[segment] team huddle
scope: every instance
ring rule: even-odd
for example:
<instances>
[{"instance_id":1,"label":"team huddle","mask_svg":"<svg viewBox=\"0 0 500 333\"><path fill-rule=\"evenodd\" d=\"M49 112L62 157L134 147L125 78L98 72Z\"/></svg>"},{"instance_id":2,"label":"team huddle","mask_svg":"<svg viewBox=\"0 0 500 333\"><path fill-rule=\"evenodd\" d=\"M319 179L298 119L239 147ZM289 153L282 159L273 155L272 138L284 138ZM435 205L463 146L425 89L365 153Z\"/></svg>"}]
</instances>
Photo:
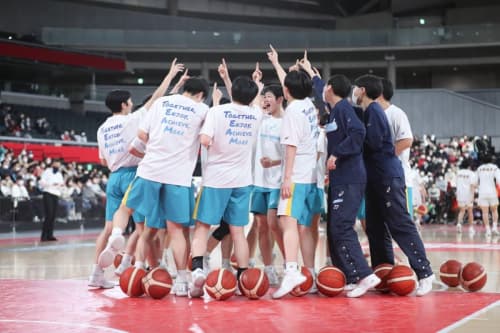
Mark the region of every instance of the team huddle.
<instances>
[{"instance_id":1,"label":"team huddle","mask_svg":"<svg viewBox=\"0 0 500 333\"><path fill-rule=\"evenodd\" d=\"M127 91L113 91L107 97L106 104L113 114L98 130L99 158L111 171L107 187L106 225L96 242L96 260L88 286L110 288L115 285L104 278L104 269L113 263L116 255L125 249L125 254L115 273L120 274L128 267L135 252L135 267L158 266L164 246L171 248L177 271L173 292L177 296L202 297L208 268L206 255L213 247L213 239L232 242L237 263L237 279L250 265L249 247L244 231L250 212L261 229L259 243L266 273L271 283L278 287L271 297L279 299L307 280L298 267L299 249L303 264L313 276L319 217L327 209L328 250L331 262L345 274L347 297L359 297L381 282L371 267L386 263L394 265L393 239L406 255L419 281L415 295L423 296L431 292L434 276L422 242L408 209L406 174L412 135L406 114L389 103L393 93L390 81L371 75L364 75L354 80L354 90L345 75L334 75L325 83L306 55L286 72L279 63L277 51L272 46L267 55L277 74L280 84L264 86L258 63L251 77L240 76L231 81L225 60L217 68L231 100L223 105L222 94L214 85L212 96L213 108L203 104L209 93L209 83L203 78L189 77L183 65L173 61L169 72L154 94L135 112L131 113L133 104ZM356 216L364 201L367 233L370 248L371 268L365 258L355 228ZM272 262L275 241L284 259L284 273L280 283ZM192 178L201 148L202 186L195 200ZM126 244L122 235L131 215L137 227ZM183 75L169 95L165 94L174 77L184 70ZM329 180L327 200L324 191L326 174ZM189 257L192 261L190 282L187 271ZM228 264L228 257L223 249L223 266ZM212 225L219 227L209 236Z\"/></svg>"}]
</instances>

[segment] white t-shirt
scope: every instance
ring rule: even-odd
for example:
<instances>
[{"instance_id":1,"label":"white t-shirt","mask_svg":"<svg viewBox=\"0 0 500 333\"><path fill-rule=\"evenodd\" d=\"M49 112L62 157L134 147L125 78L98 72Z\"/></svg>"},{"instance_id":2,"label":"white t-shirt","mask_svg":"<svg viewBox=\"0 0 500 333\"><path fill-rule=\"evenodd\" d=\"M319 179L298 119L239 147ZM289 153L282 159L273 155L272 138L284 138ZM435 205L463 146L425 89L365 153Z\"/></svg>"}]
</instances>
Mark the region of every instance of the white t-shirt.
<instances>
[{"instance_id":1,"label":"white t-shirt","mask_svg":"<svg viewBox=\"0 0 500 333\"><path fill-rule=\"evenodd\" d=\"M319 157L317 161L317 188L324 190L325 184L326 169L327 151L327 139L324 128L319 128L319 135L317 141L317 153Z\"/></svg>"},{"instance_id":2,"label":"white t-shirt","mask_svg":"<svg viewBox=\"0 0 500 333\"><path fill-rule=\"evenodd\" d=\"M284 145L289 145L297 147L292 176L292 182L307 184L316 183L317 177L316 171L317 157L317 138L319 134L316 110L310 99L307 98L302 100L294 100L287 106L283 120L280 141ZM285 158L282 163L284 169Z\"/></svg>"},{"instance_id":3,"label":"white t-shirt","mask_svg":"<svg viewBox=\"0 0 500 333\"><path fill-rule=\"evenodd\" d=\"M203 186L217 188L234 188L248 186L253 184L252 168L253 156L253 148L257 139L258 130L263 116L262 111L258 108L231 103L214 107L209 110L204 124L200 134L204 134L212 138L212 142L207 151L207 158L202 170Z\"/></svg>"},{"instance_id":4,"label":"white t-shirt","mask_svg":"<svg viewBox=\"0 0 500 333\"><path fill-rule=\"evenodd\" d=\"M40 180L40 184L44 192L52 194L56 196L61 196L62 192L62 189L64 185L64 180L62 175L60 171L54 173L52 167L45 169L42 174Z\"/></svg>"},{"instance_id":5,"label":"white t-shirt","mask_svg":"<svg viewBox=\"0 0 500 333\"><path fill-rule=\"evenodd\" d=\"M413 189L412 196L412 205L414 206L418 206L422 204L422 195L420 191L421 186L423 185L424 181L422 177L420 177L418 170L414 169L410 169L409 175L409 179L411 183Z\"/></svg>"},{"instance_id":6,"label":"white t-shirt","mask_svg":"<svg viewBox=\"0 0 500 333\"><path fill-rule=\"evenodd\" d=\"M403 139L413 138L411 127L407 116L404 111L395 105L391 104L385 111L387 117L389 122L391 134L393 139L393 143ZM410 172L411 168L409 162L410 154L410 150L409 148L402 151L398 157L401 161L404 172L405 178L405 182L407 187L411 187L412 185Z\"/></svg>"},{"instance_id":7,"label":"white t-shirt","mask_svg":"<svg viewBox=\"0 0 500 333\"><path fill-rule=\"evenodd\" d=\"M108 118L99 128L97 132L97 138L99 149L99 158L106 160L108 168L113 172L122 167L128 167L137 166L141 159L130 154L128 151L129 146L137 135L140 121L146 113L146 108L141 108L135 112L127 115L114 115Z\"/></svg>"},{"instance_id":8,"label":"white t-shirt","mask_svg":"<svg viewBox=\"0 0 500 333\"><path fill-rule=\"evenodd\" d=\"M203 103L198 103L185 96L178 94L159 98L152 106L140 125L140 129L150 135L146 147L146 154L138 166L137 175L145 179L165 184L184 186L191 186L192 175L196 164L200 146L199 139L199 132L208 111L208 106Z\"/></svg>"},{"instance_id":9,"label":"white t-shirt","mask_svg":"<svg viewBox=\"0 0 500 333\"><path fill-rule=\"evenodd\" d=\"M495 180L496 178L496 183L500 183L500 170L496 165L491 163L481 165L477 170L478 180L479 187L478 188L479 198L496 198L497 194Z\"/></svg>"},{"instance_id":10,"label":"white t-shirt","mask_svg":"<svg viewBox=\"0 0 500 333\"><path fill-rule=\"evenodd\" d=\"M263 168L263 167L260 161L262 157L267 157L273 160L282 160L283 151L282 146L280 143L280 137L282 118L272 117L274 116L264 115L259 131L256 144L254 167L254 185L266 188L279 189L281 184L281 165L277 165L269 168Z\"/></svg>"},{"instance_id":11,"label":"white t-shirt","mask_svg":"<svg viewBox=\"0 0 500 333\"><path fill-rule=\"evenodd\" d=\"M456 179L457 197L457 202L472 202L474 194L472 186L477 184L477 178L476 173L470 170L466 169L460 169L457 173Z\"/></svg>"}]
</instances>

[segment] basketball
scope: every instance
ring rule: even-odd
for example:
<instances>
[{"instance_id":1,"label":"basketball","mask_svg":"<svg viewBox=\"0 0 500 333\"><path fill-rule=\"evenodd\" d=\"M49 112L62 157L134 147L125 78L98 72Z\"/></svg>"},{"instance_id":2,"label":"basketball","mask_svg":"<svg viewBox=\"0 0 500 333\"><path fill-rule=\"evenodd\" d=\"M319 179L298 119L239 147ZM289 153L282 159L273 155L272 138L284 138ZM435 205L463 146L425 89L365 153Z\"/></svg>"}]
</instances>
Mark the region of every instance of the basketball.
<instances>
[{"instance_id":1,"label":"basketball","mask_svg":"<svg viewBox=\"0 0 500 333\"><path fill-rule=\"evenodd\" d=\"M236 257L234 253L233 253L230 258L230 265L231 265L233 269L237 270L238 269L238 265Z\"/></svg>"},{"instance_id":2,"label":"basketball","mask_svg":"<svg viewBox=\"0 0 500 333\"><path fill-rule=\"evenodd\" d=\"M326 266L321 269L318 274L316 283L319 292L324 295L329 297L333 297L343 292L346 283L346 279L344 274L339 268L332 266Z\"/></svg>"},{"instance_id":3,"label":"basketball","mask_svg":"<svg viewBox=\"0 0 500 333\"><path fill-rule=\"evenodd\" d=\"M142 284L142 279L146 274L146 270L132 266L128 268L121 274L119 282L120 283L120 287L124 293L131 297L136 297L143 296L144 292Z\"/></svg>"},{"instance_id":4,"label":"basketball","mask_svg":"<svg viewBox=\"0 0 500 333\"><path fill-rule=\"evenodd\" d=\"M302 283L302 284L294 288L290 293L292 295L298 297L306 295L312 287L313 285L313 278L310 272L306 267L302 266L301 269L301 273L306 277L306 281Z\"/></svg>"},{"instance_id":5,"label":"basketball","mask_svg":"<svg viewBox=\"0 0 500 333\"><path fill-rule=\"evenodd\" d=\"M387 277L389 273L390 273L394 266L390 264L386 263L381 264L377 265L373 271L374 274L381 279L381 282L374 288L380 291L385 292L389 291L387 284Z\"/></svg>"},{"instance_id":6,"label":"basketball","mask_svg":"<svg viewBox=\"0 0 500 333\"><path fill-rule=\"evenodd\" d=\"M221 268L213 271L208 274L205 285L205 289L209 295L213 298L217 300L225 300L233 296L236 290L237 284L236 276L226 269Z\"/></svg>"},{"instance_id":7,"label":"basketball","mask_svg":"<svg viewBox=\"0 0 500 333\"><path fill-rule=\"evenodd\" d=\"M478 291L483 288L487 281L487 274L483 266L475 262L472 262L465 265L462 269L459 276L460 281L460 285L466 290L472 292Z\"/></svg>"},{"instance_id":8,"label":"basketball","mask_svg":"<svg viewBox=\"0 0 500 333\"><path fill-rule=\"evenodd\" d=\"M450 287L457 287L460 283L459 275L463 264L456 260L448 260L441 265L439 274L441 281Z\"/></svg>"},{"instance_id":9,"label":"basketball","mask_svg":"<svg viewBox=\"0 0 500 333\"><path fill-rule=\"evenodd\" d=\"M417 214L422 215L426 215L428 212L428 210L427 206L422 204L423 205L419 205L415 210Z\"/></svg>"},{"instance_id":10,"label":"basketball","mask_svg":"<svg viewBox=\"0 0 500 333\"><path fill-rule=\"evenodd\" d=\"M251 299L258 299L266 294L269 289L269 281L267 276L263 270L256 268L249 268L242 273L240 277L239 282L240 289L244 295Z\"/></svg>"},{"instance_id":11,"label":"basketball","mask_svg":"<svg viewBox=\"0 0 500 333\"><path fill-rule=\"evenodd\" d=\"M151 271L146 274L142 279L142 283L145 294L155 299L160 299L166 296L170 293L172 286L172 279L169 272L162 268L158 267Z\"/></svg>"},{"instance_id":12,"label":"basketball","mask_svg":"<svg viewBox=\"0 0 500 333\"><path fill-rule=\"evenodd\" d=\"M114 267L117 268L121 263L124 253L120 253L116 255L114 261ZM135 256L132 256L131 261L131 262L132 267L135 263Z\"/></svg>"},{"instance_id":13,"label":"basketball","mask_svg":"<svg viewBox=\"0 0 500 333\"><path fill-rule=\"evenodd\" d=\"M403 265L397 265L399 266L394 266L387 276L386 282L388 287L390 291L400 296L405 296L409 294L414 291L417 286L417 283L415 275L413 271L410 267Z\"/></svg>"}]
</instances>

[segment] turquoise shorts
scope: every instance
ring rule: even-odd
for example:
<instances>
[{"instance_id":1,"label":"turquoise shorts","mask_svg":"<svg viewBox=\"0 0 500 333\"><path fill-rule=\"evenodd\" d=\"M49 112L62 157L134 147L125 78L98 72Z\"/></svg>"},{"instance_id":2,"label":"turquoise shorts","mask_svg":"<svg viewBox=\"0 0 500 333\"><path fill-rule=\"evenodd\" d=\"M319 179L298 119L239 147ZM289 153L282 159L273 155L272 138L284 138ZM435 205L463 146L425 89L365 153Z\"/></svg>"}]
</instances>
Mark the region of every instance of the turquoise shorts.
<instances>
[{"instance_id":1,"label":"turquoise shorts","mask_svg":"<svg viewBox=\"0 0 500 333\"><path fill-rule=\"evenodd\" d=\"M247 186L236 188L222 188L202 187L199 193L193 213L193 219L209 225L218 225L222 219L230 225L237 226L244 226L248 224L249 220L249 210L250 198L252 190L252 186Z\"/></svg>"},{"instance_id":2,"label":"turquoise shorts","mask_svg":"<svg viewBox=\"0 0 500 333\"><path fill-rule=\"evenodd\" d=\"M108 222L112 222L114 213L117 211L121 204L123 198L129 186L134 179L136 174L137 167L123 167L111 173L109 177L108 182L106 186L106 205L105 220ZM144 222L144 216L138 213L139 212L134 212L133 217L134 222L140 223Z\"/></svg>"},{"instance_id":3,"label":"turquoise shorts","mask_svg":"<svg viewBox=\"0 0 500 333\"><path fill-rule=\"evenodd\" d=\"M413 206L413 194L412 187L406 187L406 203L408 212L410 215L413 220L414 215Z\"/></svg>"},{"instance_id":4,"label":"turquoise shorts","mask_svg":"<svg viewBox=\"0 0 500 333\"><path fill-rule=\"evenodd\" d=\"M316 195L312 210L314 215L315 214L324 214L325 212L325 194L323 189L316 187Z\"/></svg>"},{"instance_id":5,"label":"turquoise shorts","mask_svg":"<svg viewBox=\"0 0 500 333\"><path fill-rule=\"evenodd\" d=\"M251 207L250 211L255 214L259 214L266 215L269 209L277 209L280 195L280 190L254 186L253 191L251 198Z\"/></svg>"},{"instance_id":6,"label":"turquoise shorts","mask_svg":"<svg viewBox=\"0 0 500 333\"><path fill-rule=\"evenodd\" d=\"M357 219L361 220L365 220L366 219L365 202L365 197L363 196L360 206L357 213Z\"/></svg>"},{"instance_id":7,"label":"turquoise shorts","mask_svg":"<svg viewBox=\"0 0 500 333\"><path fill-rule=\"evenodd\" d=\"M291 196L286 199L280 198L277 215L280 216L289 216L295 218L298 224L306 226L310 226L312 221L312 217L314 213L313 209L317 200L317 187L315 183L307 184L293 183L291 189Z\"/></svg>"},{"instance_id":8,"label":"turquoise shorts","mask_svg":"<svg viewBox=\"0 0 500 333\"><path fill-rule=\"evenodd\" d=\"M165 229L167 220L185 226L189 226L193 224L191 217L192 211L194 204L194 196L192 187L182 186L178 185L164 184L139 177L136 177L132 183L130 189L124 198L124 202L126 206L133 209L146 217L146 225L151 228Z\"/></svg>"}]
</instances>

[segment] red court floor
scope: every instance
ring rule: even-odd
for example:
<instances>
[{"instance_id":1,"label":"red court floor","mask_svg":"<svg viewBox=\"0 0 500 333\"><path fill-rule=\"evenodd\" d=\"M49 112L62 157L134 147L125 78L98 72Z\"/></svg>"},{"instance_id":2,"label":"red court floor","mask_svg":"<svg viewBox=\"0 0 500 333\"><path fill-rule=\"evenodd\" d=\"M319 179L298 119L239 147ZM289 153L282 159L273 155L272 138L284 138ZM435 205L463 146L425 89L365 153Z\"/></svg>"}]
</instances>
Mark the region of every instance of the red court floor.
<instances>
[{"instance_id":1,"label":"red court floor","mask_svg":"<svg viewBox=\"0 0 500 333\"><path fill-rule=\"evenodd\" d=\"M294 332L500 332L500 280L500 246L498 238L488 239L480 234L469 238L467 234L457 237L452 226L432 226L424 228L423 236L433 269L437 273L440 264L445 260L452 258L465 262L476 261L482 263L488 273L488 282L482 292L468 294L460 289L447 289L437 282L431 295L424 297L401 297L373 292L359 299L349 299L343 295L331 298L315 295L310 295L300 298L288 296L281 300L272 300L268 294L260 300L250 301L243 297L235 297L223 302L201 299L191 300L170 295L160 301L144 297L131 299L124 295L118 286L109 290L88 290L85 278L89 274L93 255L93 241L96 231L79 234L61 234L57 243L39 244L33 234L1 235L0 244L0 332L46 332L54 330L63 332ZM318 253L323 253L325 239L322 235ZM213 253L211 263L216 266L219 253ZM325 261L321 254L317 260L317 270ZM112 277L112 269L107 274Z\"/></svg>"}]
</instances>

